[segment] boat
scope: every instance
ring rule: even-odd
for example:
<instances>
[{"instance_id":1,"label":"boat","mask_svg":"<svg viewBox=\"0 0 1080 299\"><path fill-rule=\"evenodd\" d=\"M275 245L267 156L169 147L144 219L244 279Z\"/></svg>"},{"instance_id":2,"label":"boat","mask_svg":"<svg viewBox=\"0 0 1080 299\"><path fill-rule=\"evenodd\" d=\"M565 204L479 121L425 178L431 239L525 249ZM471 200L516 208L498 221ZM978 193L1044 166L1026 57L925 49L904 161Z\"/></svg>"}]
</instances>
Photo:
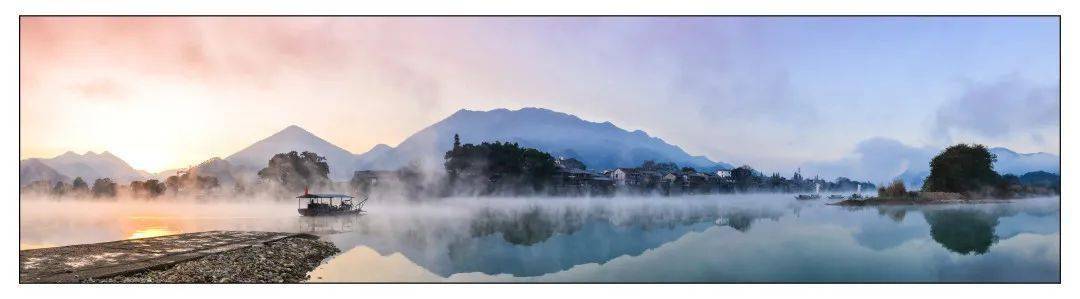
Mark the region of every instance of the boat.
<instances>
[{"instance_id":1,"label":"boat","mask_svg":"<svg viewBox=\"0 0 1080 299\"><path fill-rule=\"evenodd\" d=\"M299 206L298 211L301 216L322 216L345 215L356 215L364 212L362 208L367 199L366 195L361 201L356 201L354 196L342 194L316 194L308 193L306 189L304 194L297 197Z\"/></svg>"},{"instance_id":2,"label":"boat","mask_svg":"<svg viewBox=\"0 0 1080 299\"><path fill-rule=\"evenodd\" d=\"M829 196L828 195L828 199L844 199L844 195L834 194Z\"/></svg>"},{"instance_id":3,"label":"boat","mask_svg":"<svg viewBox=\"0 0 1080 299\"><path fill-rule=\"evenodd\" d=\"M795 196L795 199L800 200L812 200L819 199L821 198L820 191L820 185L819 183L815 183L815 192L812 194L802 194Z\"/></svg>"}]
</instances>

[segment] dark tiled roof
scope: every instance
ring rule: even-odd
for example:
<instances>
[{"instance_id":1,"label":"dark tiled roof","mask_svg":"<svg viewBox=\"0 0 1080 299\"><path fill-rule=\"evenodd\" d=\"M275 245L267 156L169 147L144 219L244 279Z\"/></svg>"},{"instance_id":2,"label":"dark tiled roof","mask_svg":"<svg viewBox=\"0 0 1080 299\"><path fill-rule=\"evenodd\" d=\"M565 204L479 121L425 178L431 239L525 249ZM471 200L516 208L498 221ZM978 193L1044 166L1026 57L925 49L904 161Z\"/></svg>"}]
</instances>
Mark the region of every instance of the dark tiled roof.
<instances>
[{"instance_id":1,"label":"dark tiled roof","mask_svg":"<svg viewBox=\"0 0 1080 299\"><path fill-rule=\"evenodd\" d=\"M297 198L353 198L355 197L347 195L341 194L304 194L296 197Z\"/></svg>"}]
</instances>

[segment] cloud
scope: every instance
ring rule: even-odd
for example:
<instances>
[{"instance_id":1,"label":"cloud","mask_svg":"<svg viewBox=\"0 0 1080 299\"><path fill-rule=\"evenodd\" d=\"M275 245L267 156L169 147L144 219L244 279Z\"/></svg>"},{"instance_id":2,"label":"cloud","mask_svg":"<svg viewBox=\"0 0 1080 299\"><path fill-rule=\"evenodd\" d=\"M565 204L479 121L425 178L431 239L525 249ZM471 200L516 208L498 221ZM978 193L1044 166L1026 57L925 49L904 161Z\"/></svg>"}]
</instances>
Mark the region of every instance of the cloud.
<instances>
[{"instance_id":1,"label":"cloud","mask_svg":"<svg viewBox=\"0 0 1080 299\"><path fill-rule=\"evenodd\" d=\"M1058 128L1060 121L1059 114L1060 94L1057 86L1039 86L1016 75L1009 75L992 82L980 82L967 85L960 96L947 101L937 109L934 121L933 135L943 141L949 143L969 140L974 135L998 140L1013 137L1028 139L1040 144L1045 143L1046 136L1035 131Z\"/></svg>"},{"instance_id":2,"label":"cloud","mask_svg":"<svg viewBox=\"0 0 1080 299\"><path fill-rule=\"evenodd\" d=\"M887 182L907 171L923 171L929 168L927 163L937 151L929 147L916 147L907 145L897 140L880 137L876 137L859 142L851 153L839 160L811 162L805 164L803 173L808 176L819 175L827 179L840 176L844 176L857 180L869 180L876 183L882 183Z\"/></svg>"},{"instance_id":3,"label":"cloud","mask_svg":"<svg viewBox=\"0 0 1080 299\"><path fill-rule=\"evenodd\" d=\"M84 98L95 99L106 101L121 100L127 97L127 92L124 87L109 79L100 79L92 80L78 84L72 87L73 90L84 97Z\"/></svg>"}]
</instances>

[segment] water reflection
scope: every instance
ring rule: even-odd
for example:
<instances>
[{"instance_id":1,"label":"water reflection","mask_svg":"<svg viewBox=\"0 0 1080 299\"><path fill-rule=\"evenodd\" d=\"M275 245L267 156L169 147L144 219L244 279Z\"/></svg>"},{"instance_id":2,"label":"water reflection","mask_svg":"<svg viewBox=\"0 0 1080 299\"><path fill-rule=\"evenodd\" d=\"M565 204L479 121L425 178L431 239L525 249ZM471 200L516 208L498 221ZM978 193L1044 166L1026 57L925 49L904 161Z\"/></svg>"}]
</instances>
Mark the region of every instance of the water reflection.
<instances>
[{"instance_id":1,"label":"water reflection","mask_svg":"<svg viewBox=\"0 0 1080 299\"><path fill-rule=\"evenodd\" d=\"M90 243L124 238L216 229L291 231L319 234L344 250L311 274L314 281L587 281L764 282L845 281L925 282L948 281L1059 281L1059 198L1045 198L990 205L902 206L849 208L829 206L819 201L795 201L786 196L754 195L717 197L583 199L454 199L436 203L371 205L367 216L298 218L292 206L245 207L225 213L197 214L210 209L179 209L169 207L93 216L75 213L22 212L20 245ZM140 218L130 215L157 215Z\"/></svg>"},{"instance_id":2,"label":"water reflection","mask_svg":"<svg viewBox=\"0 0 1080 299\"><path fill-rule=\"evenodd\" d=\"M998 224L997 217L981 211L949 210L943 211L928 211L925 215L926 220L930 226L931 235L934 240L953 252L964 254L974 253L983 255L997 239L993 228Z\"/></svg>"},{"instance_id":3,"label":"water reflection","mask_svg":"<svg viewBox=\"0 0 1080 299\"><path fill-rule=\"evenodd\" d=\"M323 281L715 281L912 281L1058 281L1057 198L1050 198L1002 205L847 208L773 200L761 201L710 201L614 207L603 205L533 206L517 209L481 209L476 214L428 221L446 229L437 234L425 234L426 227L406 233L410 242L381 241L382 235L366 235L359 241L354 233L334 237L351 250L315 271ZM344 266L355 254L367 261L417 268L407 271L415 276L381 276ZM465 233L455 235L454 222L464 223ZM1010 235L1000 235L998 227L1008 222Z\"/></svg>"}]
</instances>

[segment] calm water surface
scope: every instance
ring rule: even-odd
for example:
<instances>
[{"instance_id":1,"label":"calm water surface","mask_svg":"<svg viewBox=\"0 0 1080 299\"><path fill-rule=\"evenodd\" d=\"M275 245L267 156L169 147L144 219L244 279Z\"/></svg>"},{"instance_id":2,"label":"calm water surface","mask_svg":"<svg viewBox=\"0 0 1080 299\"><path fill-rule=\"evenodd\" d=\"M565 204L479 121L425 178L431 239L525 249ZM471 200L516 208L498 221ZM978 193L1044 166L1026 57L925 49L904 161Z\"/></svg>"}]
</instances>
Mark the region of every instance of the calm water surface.
<instances>
[{"instance_id":1,"label":"calm water surface","mask_svg":"<svg viewBox=\"0 0 1080 299\"><path fill-rule=\"evenodd\" d=\"M80 203L22 200L20 248L66 245L215 229L313 232L333 242L344 251L310 273L312 282L424 281L600 282L1056 282L1060 280L1059 198L1035 198L999 204L877 207L853 208L824 205L825 201L796 201L789 195L741 195L668 198L539 199L453 199L423 204L370 203L367 215L356 217L300 218L291 203L151 204L132 202Z\"/></svg>"}]
</instances>

